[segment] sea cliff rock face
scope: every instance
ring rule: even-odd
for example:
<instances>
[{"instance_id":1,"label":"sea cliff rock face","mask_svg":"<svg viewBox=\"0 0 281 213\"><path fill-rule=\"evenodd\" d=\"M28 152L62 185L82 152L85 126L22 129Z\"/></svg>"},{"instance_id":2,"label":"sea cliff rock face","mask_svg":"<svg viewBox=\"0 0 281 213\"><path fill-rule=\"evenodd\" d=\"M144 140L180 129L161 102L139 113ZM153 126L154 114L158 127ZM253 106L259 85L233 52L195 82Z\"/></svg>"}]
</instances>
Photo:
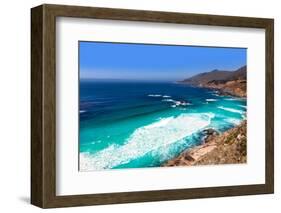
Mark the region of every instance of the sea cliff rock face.
<instances>
[{"instance_id":1,"label":"sea cliff rock face","mask_svg":"<svg viewBox=\"0 0 281 213\"><path fill-rule=\"evenodd\" d=\"M246 121L243 121L241 124L219 135L215 132L209 130L206 138L203 144L187 150L174 159L168 161L162 166L181 166L204 165L229 164L246 163L247 150L246 143L247 145L246 130Z\"/></svg>"},{"instance_id":2,"label":"sea cliff rock face","mask_svg":"<svg viewBox=\"0 0 281 213\"><path fill-rule=\"evenodd\" d=\"M203 85L202 86L206 88L215 89L219 91L221 95L228 95L240 97L245 97L247 96L246 89L247 91L246 80L232 80L234 81L229 81L225 83L210 83Z\"/></svg>"},{"instance_id":3,"label":"sea cliff rock face","mask_svg":"<svg viewBox=\"0 0 281 213\"><path fill-rule=\"evenodd\" d=\"M247 84L246 75L247 68L248 67L244 66L234 71L228 71L214 70L212 71L199 74L179 82L195 86L207 88L214 89L218 90L222 95L229 95L241 97L246 97Z\"/></svg>"}]
</instances>

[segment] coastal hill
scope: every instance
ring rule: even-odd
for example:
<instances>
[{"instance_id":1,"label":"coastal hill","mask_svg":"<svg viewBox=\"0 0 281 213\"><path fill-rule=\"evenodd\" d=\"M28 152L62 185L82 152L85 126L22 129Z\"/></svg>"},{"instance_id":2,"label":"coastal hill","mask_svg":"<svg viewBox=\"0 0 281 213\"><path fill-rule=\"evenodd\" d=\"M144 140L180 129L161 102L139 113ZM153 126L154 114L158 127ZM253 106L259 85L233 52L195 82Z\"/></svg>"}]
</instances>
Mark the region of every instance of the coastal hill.
<instances>
[{"instance_id":1,"label":"coastal hill","mask_svg":"<svg viewBox=\"0 0 281 213\"><path fill-rule=\"evenodd\" d=\"M241 97L246 97L246 89L247 79L246 74L247 68L248 67L244 66L234 71L213 70L213 71L201 73L192 77L178 82L181 83L188 84L194 86L202 87L206 88L217 89L222 94L231 95Z\"/></svg>"}]
</instances>

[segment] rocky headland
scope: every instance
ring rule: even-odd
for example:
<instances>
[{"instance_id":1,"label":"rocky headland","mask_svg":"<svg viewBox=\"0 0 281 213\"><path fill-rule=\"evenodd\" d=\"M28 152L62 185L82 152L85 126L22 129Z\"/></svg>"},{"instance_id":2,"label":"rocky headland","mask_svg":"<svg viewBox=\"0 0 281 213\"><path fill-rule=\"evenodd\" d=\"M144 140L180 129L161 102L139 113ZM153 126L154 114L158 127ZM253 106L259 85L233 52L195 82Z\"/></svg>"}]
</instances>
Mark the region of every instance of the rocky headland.
<instances>
[{"instance_id":1,"label":"rocky headland","mask_svg":"<svg viewBox=\"0 0 281 213\"><path fill-rule=\"evenodd\" d=\"M248 67L244 66L234 71L229 71L215 70L208 72L201 73L192 77L178 82L181 83L188 84L194 86L212 89L216 90L222 95L229 95L239 97L246 97L247 95L247 83L246 72L247 68Z\"/></svg>"},{"instance_id":2,"label":"rocky headland","mask_svg":"<svg viewBox=\"0 0 281 213\"><path fill-rule=\"evenodd\" d=\"M235 127L227 131L220 134L216 131L212 129L208 129L204 130L206 136L202 144L193 148L187 150L182 153L177 157L166 162L163 166L181 166L204 165L231 164L246 163L247 149L247 139L246 134L247 122L243 121L242 123Z\"/></svg>"},{"instance_id":3,"label":"rocky headland","mask_svg":"<svg viewBox=\"0 0 281 213\"><path fill-rule=\"evenodd\" d=\"M205 136L201 144L192 148L187 149L178 156L164 163L163 166L181 166L204 165L229 164L246 163L247 155L247 121L245 120L238 125L224 132L220 133L211 128L203 130ZM247 67L244 66L236 70L232 71L215 70L208 72L201 73L192 77L178 82L181 83L191 85L197 87L212 89L217 91L218 95L226 95L244 98L247 96L247 79L246 75Z\"/></svg>"}]
</instances>

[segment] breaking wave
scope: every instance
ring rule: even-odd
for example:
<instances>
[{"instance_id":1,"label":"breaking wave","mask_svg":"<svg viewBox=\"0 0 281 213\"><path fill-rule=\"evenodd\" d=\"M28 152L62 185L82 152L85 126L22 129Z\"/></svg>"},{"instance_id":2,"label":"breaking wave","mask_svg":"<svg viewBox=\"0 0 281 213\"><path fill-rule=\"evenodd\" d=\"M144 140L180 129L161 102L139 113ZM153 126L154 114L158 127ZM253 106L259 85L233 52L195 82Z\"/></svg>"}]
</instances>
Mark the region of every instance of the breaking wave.
<instances>
[{"instance_id":1,"label":"breaking wave","mask_svg":"<svg viewBox=\"0 0 281 213\"><path fill-rule=\"evenodd\" d=\"M152 97L162 97L162 95L158 94L150 94L147 96Z\"/></svg>"},{"instance_id":2,"label":"breaking wave","mask_svg":"<svg viewBox=\"0 0 281 213\"><path fill-rule=\"evenodd\" d=\"M235 125L239 125L241 123L241 119L229 118L225 120L227 121L227 122Z\"/></svg>"},{"instance_id":3,"label":"breaking wave","mask_svg":"<svg viewBox=\"0 0 281 213\"><path fill-rule=\"evenodd\" d=\"M223 107L224 106L219 106L218 108L223 110L235 113L244 114L245 112L244 111L231 108Z\"/></svg>"},{"instance_id":4,"label":"breaking wave","mask_svg":"<svg viewBox=\"0 0 281 213\"><path fill-rule=\"evenodd\" d=\"M187 114L188 113L175 117L163 118L156 122L136 129L128 138L124 145L119 145L113 144L107 148L97 153L93 154L84 152L85 153L80 153L80 171L87 171L107 169L113 168L119 165L127 163L148 153L166 147L191 135L200 131L209 125L214 115L213 113L203 113Z\"/></svg>"},{"instance_id":5,"label":"breaking wave","mask_svg":"<svg viewBox=\"0 0 281 213\"><path fill-rule=\"evenodd\" d=\"M211 102L217 101L217 99L206 99L206 101Z\"/></svg>"}]
</instances>

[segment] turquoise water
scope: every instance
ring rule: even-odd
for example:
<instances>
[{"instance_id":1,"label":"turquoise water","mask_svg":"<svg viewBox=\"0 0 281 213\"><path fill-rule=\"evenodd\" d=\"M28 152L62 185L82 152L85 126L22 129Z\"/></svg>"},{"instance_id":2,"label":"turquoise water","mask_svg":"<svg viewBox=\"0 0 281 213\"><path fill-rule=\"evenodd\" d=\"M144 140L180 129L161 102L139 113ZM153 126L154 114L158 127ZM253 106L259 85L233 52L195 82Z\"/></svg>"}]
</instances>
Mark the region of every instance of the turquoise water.
<instances>
[{"instance_id":1,"label":"turquoise water","mask_svg":"<svg viewBox=\"0 0 281 213\"><path fill-rule=\"evenodd\" d=\"M80 133L79 137L80 159L80 171L86 171L125 168L134 168L155 167L159 166L168 160L180 154L183 150L200 144L204 136L202 130L210 127L222 132L240 123L246 117L246 100L244 99L227 96L219 96L217 91L200 88L191 87L186 85L173 83L133 82L80 81Z\"/></svg>"}]
</instances>

